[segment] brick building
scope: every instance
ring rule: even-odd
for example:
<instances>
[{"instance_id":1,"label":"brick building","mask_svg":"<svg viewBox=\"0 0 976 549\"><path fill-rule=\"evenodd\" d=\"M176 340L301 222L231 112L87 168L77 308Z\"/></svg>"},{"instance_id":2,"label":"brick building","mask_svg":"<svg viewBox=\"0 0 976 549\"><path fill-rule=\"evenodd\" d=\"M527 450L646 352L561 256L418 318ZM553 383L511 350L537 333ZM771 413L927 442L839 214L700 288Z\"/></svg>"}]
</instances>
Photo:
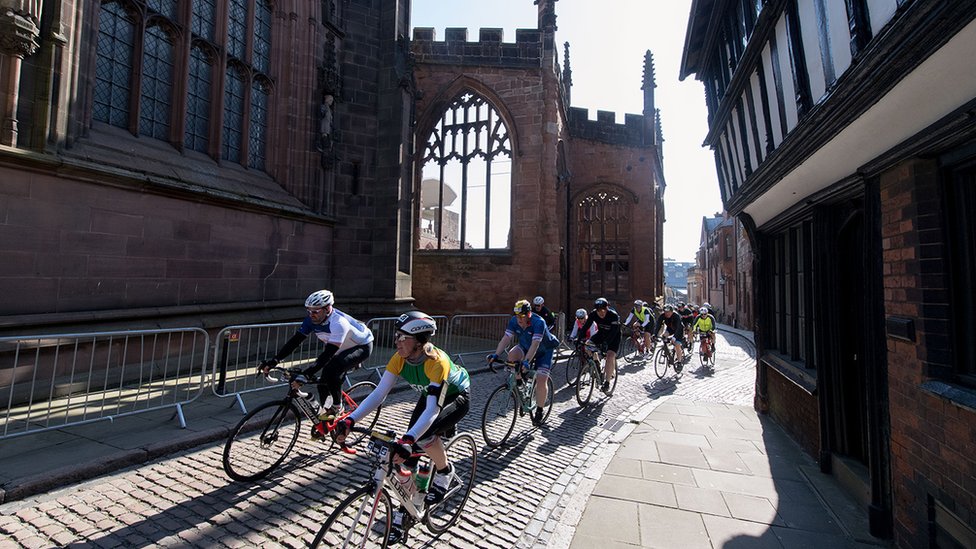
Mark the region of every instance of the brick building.
<instances>
[{"instance_id":1,"label":"brick building","mask_svg":"<svg viewBox=\"0 0 976 549\"><path fill-rule=\"evenodd\" d=\"M715 151L725 209L743 223L753 250L757 355L757 405L779 422L858 500L875 536L892 538L898 547L976 547L976 360L972 344L976 254L976 125L972 114L976 98L976 2L919 0L722 2L697 0L689 20L681 76L693 74L705 84L710 129L705 142Z\"/></svg>"},{"instance_id":2,"label":"brick building","mask_svg":"<svg viewBox=\"0 0 976 549\"><path fill-rule=\"evenodd\" d=\"M701 285L695 294L696 300L688 299L690 303L701 304L708 301L714 311L719 321L733 326L751 330L753 325L753 318L750 305L752 298L752 253L750 243L740 222L724 212L711 217L703 217L701 231L700 248L697 255L696 274L696 282Z\"/></svg>"},{"instance_id":3,"label":"brick building","mask_svg":"<svg viewBox=\"0 0 976 549\"><path fill-rule=\"evenodd\" d=\"M422 189L420 203L430 205L418 215L433 231L413 256L413 294L419 306L446 312L499 312L518 296L544 295L550 308L562 310L584 306L601 295L621 304L640 296L661 295L663 286L663 203L662 140L654 98L653 62L649 51L644 64L644 113L628 116L618 125L612 112L597 112L597 120L589 120L587 111L570 106L572 79L568 43L560 66L555 43L555 2L539 1L537 29L517 29L514 43L505 41L501 29L480 29L477 41L468 40L467 29L447 28L443 41L435 40L434 29L416 28L411 45L418 93L415 178L433 182ZM487 291L503 300L486 299Z\"/></svg>"},{"instance_id":4,"label":"brick building","mask_svg":"<svg viewBox=\"0 0 976 549\"><path fill-rule=\"evenodd\" d=\"M596 120L570 105L571 79L567 47L562 66L557 57L554 2L538 1L538 28L520 29L512 43L494 29L481 29L478 42L468 42L465 30L449 29L445 41L435 41L432 31L420 29L410 41L410 0L330 0L290 3L268 0L47 2L12 0L0 16L0 110L0 249L1 331L8 333L169 326L218 327L241 322L295 320L298 302L313 288L333 288L341 307L362 316L389 314L417 304L434 312L471 312L507 310L484 296L546 296L550 308L576 307L601 294L615 300L662 293L662 135L654 102L653 62L648 51L644 64L644 112L617 123L612 113L599 111Z\"/></svg>"}]
</instances>

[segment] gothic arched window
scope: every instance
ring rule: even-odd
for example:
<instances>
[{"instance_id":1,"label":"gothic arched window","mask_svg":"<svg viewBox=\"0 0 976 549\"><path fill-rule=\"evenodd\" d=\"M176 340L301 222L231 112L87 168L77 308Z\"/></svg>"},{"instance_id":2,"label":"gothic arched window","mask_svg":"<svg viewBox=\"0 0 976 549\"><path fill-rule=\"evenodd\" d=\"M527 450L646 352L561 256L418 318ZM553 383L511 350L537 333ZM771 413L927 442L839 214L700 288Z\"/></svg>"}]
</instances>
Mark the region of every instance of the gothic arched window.
<instances>
[{"instance_id":1,"label":"gothic arched window","mask_svg":"<svg viewBox=\"0 0 976 549\"><path fill-rule=\"evenodd\" d=\"M140 134L164 140L169 138L170 120L171 116L174 48L172 39L164 29L158 25L147 28L145 35L143 53L139 127Z\"/></svg>"},{"instance_id":2,"label":"gothic arched window","mask_svg":"<svg viewBox=\"0 0 976 549\"><path fill-rule=\"evenodd\" d=\"M132 133L169 141L178 146L264 170L273 81L269 75L272 65L273 2L266 0L125 0L104 0L98 12L92 107L92 120L128 129ZM226 51L227 65L219 63L220 51ZM174 105L182 105L185 101L186 109L174 109ZM227 20L218 25L218 14ZM185 98L174 96L178 90Z\"/></svg>"},{"instance_id":3,"label":"gothic arched window","mask_svg":"<svg viewBox=\"0 0 976 549\"><path fill-rule=\"evenodd\" d=\"M127 127L129 114L128 93L131 86L132 67L135 38L135 22L119 2L102 3L99 15L92 116L96 120L120 127Z\"/></svg>"},{"instance_id":4,"label":"gothic arched window","mask_svg":"<svg viewBox=\"0 0 976 549\"><path fill-rule=\"evenodd\" d=\"M589 296L599 295L611 298L630 298L630 279L629 236L631 213L631 205L621 195L608 190L601 190L578 200L576 209L577 243L581 286L583 293Z\"/></svg>"},{"instance_id":5,"label":"gothic arched window","mask_svg":"<svg viewBox=\"0 0 976 549\"><path fill-rule=\"evenodd\" d=\"M473 250L506 249L510 244L512 197L512 153L507 127L498 112L487 99L470 90L460 93L446 108L428 139L423 160L418 248L430 250Z\"/></svg>"}]
</instances>

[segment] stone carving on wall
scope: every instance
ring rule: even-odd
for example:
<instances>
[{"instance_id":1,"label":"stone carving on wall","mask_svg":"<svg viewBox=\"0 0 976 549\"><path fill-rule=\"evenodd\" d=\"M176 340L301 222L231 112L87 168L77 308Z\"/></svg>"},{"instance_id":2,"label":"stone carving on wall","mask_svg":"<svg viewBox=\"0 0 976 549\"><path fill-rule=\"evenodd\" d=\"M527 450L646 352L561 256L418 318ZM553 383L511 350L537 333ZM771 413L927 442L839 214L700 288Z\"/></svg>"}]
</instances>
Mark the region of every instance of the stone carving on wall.
<instances>
[{"instance_id":1,"label":"stone carving on wall","mask_svg":"<svg viewBox=\"0 0 976 549\"><path fill-rule=\"evenodd\" d=\"M315 147L322 155L322 167L331 167L335 160L335 142L339 139L337 121L337 101L341 98L340 91L341 80L336 53L336 44L334 35L328 32L322 62L318 69L318 87L320 91L320 102L317 114L318 118L318 124L315 139Z\"/></svg>"},{"instance_id":2,"label":"stone carving on wall","mask_svg":"<svg viewBox=\"0 0 976 549\"><path fill-rule=\"evenodd\" d=\"M33 54L39 47L39 26L42 9L42 0L0 0L0 53L23 58Z\"/></svg>"}]
</instances>

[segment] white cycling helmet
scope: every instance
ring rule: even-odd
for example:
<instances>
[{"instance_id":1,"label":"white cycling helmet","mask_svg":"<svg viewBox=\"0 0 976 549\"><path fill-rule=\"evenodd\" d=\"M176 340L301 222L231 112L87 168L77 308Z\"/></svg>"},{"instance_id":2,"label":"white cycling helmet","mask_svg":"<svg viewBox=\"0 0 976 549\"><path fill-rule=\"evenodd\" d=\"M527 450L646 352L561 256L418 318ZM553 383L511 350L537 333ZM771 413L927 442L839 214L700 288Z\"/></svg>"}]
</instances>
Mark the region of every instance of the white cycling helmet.
<instances>
[{"instance_id":1,"label":"white cycling helmet","mask_svg":"<svg viewBox=\"0 0 976 549\"><path fill-rule=\"evenodd\" d=\"M540 306L544 304L544 298L541 296L536 296L533 300L533 305L538 306Z\"/></svg>"},{"instance_id":2,"label":"white cycling helmet","mask_svg":"<svg viewBox=\"0 0 976 549\"><path fill-rule=\"evenodd\" d=\"M711 306L708 302L706 302L702 304L702 307L710 310Z\"/></svg>"},{"instance_id":3,"label":"white cycling helmet","mask_svg":"<svg viewBox=\"0 0 976 549\"><path fill-rule=\"evenodd\" d=\"M305 307L325 307L334 304L334 295L328 290L323 289L310 294L305 301Z\"/></svg>"},{"instance_id":4,"label":"white cycling helmet","mask_svg":"<svg viewBox=\"0 0 976 549\"><path fill-rule=\"evenodd\" d=\"M422 343L426 343L436 332L436 323L428 314L418 311L410 311L400 316L395 323L395 329L400 332L413 336Z\"/></svg>"},{"instance_id":5,"label":"white cycling helmet","mask_svg":"<svg viewBox=\"0 0 976 549\"><path fill-rule=\"evenodd\" d=\"M639 308L643 306L644 304L644 302L642 300L638 299L639 300L635 300L634 303L635 308Z\"/></svg>"},{"instance_id":6,"label":"white cycling helmet","mask_svg":"<svg viewBox=\"0 0 976 549\"><path fill-rule=\"evenodd\" d=\"M583 319L587 317L587 312L584 308L581 308L577 309L575 314L577 319Z\"/></svg>"},{"instance_id":7,"label":"white cycling helmet","mask_svg":"<svg viewBox=\"0 0 976 549\"><path fill-rule=\"evenodd\" d=\"M699 309L699 313L702 315L704 315L708 314L708 309L704 306Z\"/></svg>"}]
</instances>

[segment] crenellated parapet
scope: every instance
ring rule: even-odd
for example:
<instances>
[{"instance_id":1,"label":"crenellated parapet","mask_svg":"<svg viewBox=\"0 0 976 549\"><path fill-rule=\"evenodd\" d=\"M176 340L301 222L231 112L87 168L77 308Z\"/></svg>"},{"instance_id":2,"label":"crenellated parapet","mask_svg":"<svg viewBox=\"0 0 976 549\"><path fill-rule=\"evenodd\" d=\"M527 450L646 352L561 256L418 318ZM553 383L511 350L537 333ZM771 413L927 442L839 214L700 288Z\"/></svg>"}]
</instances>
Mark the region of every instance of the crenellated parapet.
<instances>
[{"instance_id":1,"label":"crenellated parapet","mask_svg":"<svg viewBox=\"0 0 976 549\"><path fill-rule=\"evenodd\" d=\"M623 125L617 123L615 113L611 111L597 110L597 120L588 120L589 113L588 109L577 107L569 107L568 112L569 129L571 137L597 141L610 144L642 147L646 145L643 132L644 126L644 116L636 114L625 114Z\"/></svg>"},{"instance_id":2,"label":"crenellated parapet","mask_svg":"<svg viewBox=\"0 0 976 549\"><path fill-rule=\"evenodd\" d=\"M411 51L417 63L471 65L515 68L540 67L543 59L543 32L537 29L516 29L515 42L504 42L503 29L497 28L479 28L479 41L468 41L468 28L445 28L445 40L436 41L435 29L430 27L416 27L413 32Z\"/></svg>"}]
</instances>

